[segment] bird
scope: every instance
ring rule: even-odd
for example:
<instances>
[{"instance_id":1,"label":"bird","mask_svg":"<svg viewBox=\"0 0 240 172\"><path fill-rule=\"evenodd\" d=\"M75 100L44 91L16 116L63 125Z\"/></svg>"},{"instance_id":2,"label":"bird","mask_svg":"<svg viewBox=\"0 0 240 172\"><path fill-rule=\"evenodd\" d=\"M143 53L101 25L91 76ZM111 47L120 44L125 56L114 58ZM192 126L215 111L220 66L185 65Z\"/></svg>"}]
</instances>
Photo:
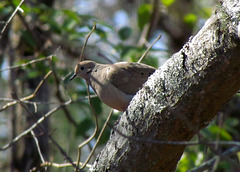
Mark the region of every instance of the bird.
<instances>
[{"instance_id":1,"label":"bird","mask_svg":"<svg viewBox=\"0 0 240 172\"><path fill-rule=\"evenodd\" d=\"M72 81L75 77L79 77L85 79L87 84L89 84L100 99L104 103L109 106L120 111L125 111L129 104L131 100L136 93L143 85L147 80L149 76L155 72L156 68L142 63L130 62L119 62L112 64L102 64L94 62L95 61L86 60L78 63L74 69L74 73L70 79Z\"/></svg>"}]
</instances>

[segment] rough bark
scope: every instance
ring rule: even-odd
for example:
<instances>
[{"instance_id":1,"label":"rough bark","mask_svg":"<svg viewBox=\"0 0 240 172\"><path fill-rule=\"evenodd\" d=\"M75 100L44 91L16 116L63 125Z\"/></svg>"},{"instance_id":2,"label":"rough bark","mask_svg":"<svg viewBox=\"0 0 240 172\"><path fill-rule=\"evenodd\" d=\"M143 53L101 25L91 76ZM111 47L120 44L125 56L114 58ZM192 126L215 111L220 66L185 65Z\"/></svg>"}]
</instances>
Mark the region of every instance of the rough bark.
<instances>
[{"instance_id":1,"label":"rough bark","mask_svg":"<svg viewBox=\"0 0 240 172\"><path fill-rule=\"evenodd\" d=\"M120 118L115 125L109 140L105 147L98 156L93 165L90 171L112 171L116 172L121 171L137 172L144 171L174 171L179 160L184 150L185 146L181 145L159 144L154 141L188 141L201 129L207 126L216 115L221 108L240 88L240 41L238 29L240 24L240 3L236 0L227 0L222 3L220 7L205 24L198 34L190 39L179 52L175 54L151 76L143 88L136 94L127 110Z\"/></svg>"}]
</instances>

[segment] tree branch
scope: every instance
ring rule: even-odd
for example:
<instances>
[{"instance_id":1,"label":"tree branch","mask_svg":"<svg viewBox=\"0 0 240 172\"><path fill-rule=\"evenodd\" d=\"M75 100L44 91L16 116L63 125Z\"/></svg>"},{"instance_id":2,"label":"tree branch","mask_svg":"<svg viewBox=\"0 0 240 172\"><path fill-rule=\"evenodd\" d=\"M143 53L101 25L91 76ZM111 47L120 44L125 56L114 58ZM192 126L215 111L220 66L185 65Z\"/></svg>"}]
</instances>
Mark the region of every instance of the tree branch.
<instances>
[{"instance_id":1,"label":"tree branch","mask_svg":"<svg viewBox=\"0 0 240 172\"><path fill-rule=\"evenodd\" d=\"M240 89L240 41L237 28L240 21L240 6L238 0L227 0L222 3L222 7L217 10L198 33L198 34L189 40L179 52L175 54L161 67L152 75L144 86L132 100L127 110L116 123L112 132L110 139L105 147L98 156L90 171L112 171L116 172L123 171L175 171L176 166L184 151L185 145L178 145L160 144L148 142L138 142L137 138L148 140L171 141L188 141L201 129L207 126L216 115L220 108ZM127 136L123 137L119 132Z\"/></svg>"}]
</instances>

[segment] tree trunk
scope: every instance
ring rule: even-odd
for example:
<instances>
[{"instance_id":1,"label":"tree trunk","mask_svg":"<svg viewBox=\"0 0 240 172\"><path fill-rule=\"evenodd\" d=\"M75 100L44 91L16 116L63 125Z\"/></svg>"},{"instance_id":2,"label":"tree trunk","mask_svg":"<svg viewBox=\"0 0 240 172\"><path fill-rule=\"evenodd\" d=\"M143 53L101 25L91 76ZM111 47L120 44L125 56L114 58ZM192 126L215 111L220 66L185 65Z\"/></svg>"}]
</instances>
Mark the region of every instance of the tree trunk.
<instances>
[{"instance_id":1,"label":"tree trunk","mask_svg":"<svg viewBox=\"0 0 240 172\"><path fill-rule=\"evenodd\" d=\"M183 153L185 146L183 145L163 144L159 142L176 141L188 141L201 129L207 126L216 115L221 108L240 88L240 5L238 0L224 0L220 7L205 24L198 34L190 39L179 52L175 54L162 66L152 75L144 86L132 100L126 112L122 115L113 128L110 139L105 147L98 156L90 171L111 171L118 172L127 171L131 172L150 171L175 171L177 164Z\"/></svg>"},{"instance_id":2,"label":"tree trunk","mask_svg":"<svg viewBox=\"0 0 240 172\"><path fill-rule=\"evenodd\" d=\"M49 54L44 46L50 34L39 27L40 22L36 22L34 14L31 19L33 22L27 23L24 18L20 12L18 12L19 19L15 21L18 23L14 25L19 27L12 27L12 33L15 33L15 28L20 28L25 27L26 31L29 34L28 39L35 43L30 44L32 45L26 43L26 38L21 34L17 35L19 40L18 44L15 43L16 36L11 33L11 39L9 47L11 47L11 51L9 51L9 63L12 67L18 59L16 58L25 59L31 57L37 56L36 54L50 55ZM39 164L41 163L41 159L33 136L29 133L30 134L21 141L23 142L14 143L12 147L11 158L11 171L28 171L34 168L40 169ZM24 105L20 103L21 108L15 109L18 107L13 106L11 110L11 117L12 139L14 138L21 132L30 126L31 126L44 114L49 111L49 104L38 105L38 109L36 113L33 105ZM29 79L25 78L26 79L21 79L21 73L23 76L24 70L18 69L20 70L11 70L10 77L11 93L14 99L18 100L20 98L27 92L33 93L39 83L42 79L44 75ZM48 160L49 142L48 137L49 123L47 118L43 123L40 124L41 128L39 126L35 128L34 133L38 141L39 147L44 160ZM35 98L33 100L37 102L45 102L49 101L49 88L47 83L43 83L43 84L36 94ZM41 0L38 4L43 3L48 6L52 6L55 0ZM25 119L27 124L22 124L21 121L24 121ZM15 8L14 4L10 0L10 4ZM20 33L20 31L16 29L16 33ZM40 129L44 128L44 131ZM33 3L32 5L37 5Z\"/></svg>"}]
</instances>

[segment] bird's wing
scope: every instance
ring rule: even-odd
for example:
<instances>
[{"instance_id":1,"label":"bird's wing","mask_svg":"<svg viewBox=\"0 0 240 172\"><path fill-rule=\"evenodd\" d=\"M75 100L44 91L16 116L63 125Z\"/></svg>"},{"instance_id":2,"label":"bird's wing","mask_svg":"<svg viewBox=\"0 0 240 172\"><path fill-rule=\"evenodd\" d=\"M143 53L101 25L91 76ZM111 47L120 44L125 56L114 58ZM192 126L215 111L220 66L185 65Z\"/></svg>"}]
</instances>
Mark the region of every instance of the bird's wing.
<instances>
[{"instance_id":1,"label":"bird's wing","mask_svg":"<svg viewBox=\"0 0 240 172\"><path fill-rule=\"evenodd\" d=\"M154 67L145 64L139 63L121 62L119 63L115 63L108 67L107 72L107 77L111 83L112 84L117 88L126 93L126 94L135 95L137 91L138 91L147 80L150 75L156 70Z\"/></svg>"}]
</instances>

